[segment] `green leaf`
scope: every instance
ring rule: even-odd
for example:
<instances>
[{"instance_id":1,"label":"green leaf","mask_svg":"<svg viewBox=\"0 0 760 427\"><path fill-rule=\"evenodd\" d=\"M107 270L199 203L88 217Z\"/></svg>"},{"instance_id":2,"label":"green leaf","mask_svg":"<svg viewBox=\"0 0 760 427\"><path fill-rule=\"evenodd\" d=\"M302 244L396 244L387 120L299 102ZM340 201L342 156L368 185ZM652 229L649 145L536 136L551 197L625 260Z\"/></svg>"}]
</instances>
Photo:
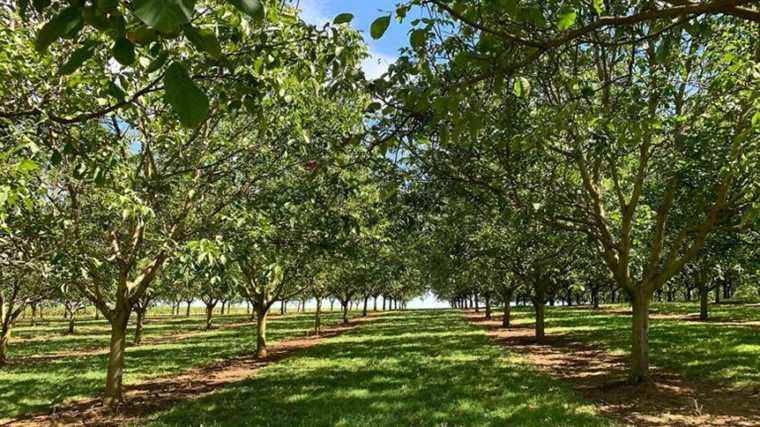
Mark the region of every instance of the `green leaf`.
<instances>
[{"instance_id":1,"label":"green leaf","mask_svg":"<svg viewBox=\"0 0 760 427\"><path fill-rule=\"evenodd\" d=\"M387 30L390 24L391 16L387 15L376 19L371 25L370 30L371 37L374 39L378 39L382 37Z\"/></svg>"},{"instance_id":2,"label":"green leaf","mask_svg":"<svg viewBox=\"0 0 760 427\"><path fill-rule=\"evenodd\" d=\"M183 32L188 39L198 50L206 52L210 56L215 59L219 59L222 55L220 44L214 33L208 30L198 30L188 24L188 25L183 26Z\"/></svg>"},{"instance_id":3,"label":"green leaf","mask_svg":"<svg viewBox=\"0 0 760 427\"><path fill-rule=\"evenodd\" d=\"M760 128L760 111L757 112L753 114L751 121L752 125L755 128Z\"/></svg>"},{"instance_id":4,"label":"green leaf","mask_svg":"<svg viewBox=\"0 0 760 427\"><path fill-rule=\"evenodd\" d=\"M500 0L500 4L501 6L507 14L511 17L516 17L518 13L518 0Z\"/></svg>"},{"instance_id":5,"label":"green leaf","mask_svg":"<svg viewBox=\"0 0 760 427\"><path fill-rule=\"evenodd\" d=\"M161 68L166 62L169 56L167 51L161 51L158 55L148 66L146 70L149 74Z\"/></svg>"},{"instance_id":6,"label":"green leaf","mask_svg":"<svg viewBox=\"0 0 760 427\"><path fill-rule=\"evenodd\" d=\"M417 29L412 31L410 35L410 43L412 47L419 49L426 47L427 39L428 35L426 30L421 29Z\"/></svg>"},{"instance_id":7,"label":"green leaf","mask_svg":"<svg viewBox=\"0 0 760 427\"><path fill-rule=\"evenodd\" d=\"M25 159L19 163L17 167L18 171L22 173L26 173L33 172L39 169L39 166L33 161L29 159Z\"/></svg>"},{"instance_id":8,"label":"green leaf","mask_svg":"<svg viewBox=\"0 0 760 427\"><path fill-rule=\"evenodd\" d=\"M136 0L134 4L134 13L143 23L164 33L172 33L177 31L183 25L189 22L193 14L195 0Z\"/></svg>"},{"instance_id":9,"label":"green leaf","mask_svg":"<svg viewBox=\"0 0 760 427\"><path fill-rule=\"evenodd\" d=\"M531 85L529 81L524 77L520 77L515 80L513 88L514 94L518 97L522 98L526 97L530 94L531 90Z\"/></svg>"},{"instance_id":10,"label":"green leaf","mask_svg":"<svg viewBox=\"0 0 760 427\"><path fill-rule=\"evenodd\" d=\"M181 64L174 62L168 68L164 78L165 90L165 99L170 104L184 126L189 127L196 127L204 121L208 114L209 110L209 101L206 95L195 83L189 76L185 68Z\"/></svg>"},{"instance_id":11,"label":"green leaf","mask_svg":"<svg viewBox=\"0 0 760 427\"><path fill-rule=\"evenodd\" d=\"M233 5L253 19L256 22L262 22L266 16L266 12L263 3L259 0L229 0Z\"/></svg>"},{"instance_id":12,"label":"green leaf","mask_svg":"<svg viewBox=\"0 0 760 427\"><path fill-rule=\"evenodd\" d=\"M59 38L64 37L72 37L76 35L83 26L84 22L82 13L80 8L74 7L68 7L60 12L60 13L49 21L38 31L35 41L35 47L38 52L43 52L55 41Z\"/></svg>"},{"instance_id":13,"label":"green leaf","mask_svg":"<svg viewBox=\"0 0 760 427\"><path fill-rule=\"evenodd\" d=\"M353 14L349 13L342 13L338 15L334 19L333 23L337 25L342 24L349 23L353 20L354 16Z\"/></svg>"},{"instance_id":14,"label":"green leaf","mask_svg":"<svg viewBox=\"0 0 760 427\"><path fill-rule=\"evenodd\" d=\"M59 72L63 75L68 75L74 72L86 61L94 54L97 42L91 40L84 43L84 45L74 51L67 61L60 67Z\"/></svg>"},{"instance_id":15,"label":"green leaf","mask_svg":"<svg viewBox=\"0 0 760 427\"><path fill-rule=\"evenodd\" d=\"M600 17L603 13L605 9L604 4L604 0L593 0L593 5L594 9Z\"/></svg>"},{"instance_id":16,"label":"green leaf","mask_svg":"<svg viewBox=\"0 0 760 427\"><path fill-rule=\"evenodd\" d=\"M562 31L567 29L571 27L575 24L577 16L575 11L569 11L571 12L564 13L560 15L557 25L558 29Z\"/></svg>"},{"instance_id":17,"label":"green leaf","mask_svg":"<svg viewBox=\"0 0 760 427\"><path fill-rule=\"evenodd\" d=\"M113 57L121 64L125 66L131 65L135 60L135 56L134 45L130 41L125 38L118 38L114 43L112 50Z\"/></svg>"}]
</instances>

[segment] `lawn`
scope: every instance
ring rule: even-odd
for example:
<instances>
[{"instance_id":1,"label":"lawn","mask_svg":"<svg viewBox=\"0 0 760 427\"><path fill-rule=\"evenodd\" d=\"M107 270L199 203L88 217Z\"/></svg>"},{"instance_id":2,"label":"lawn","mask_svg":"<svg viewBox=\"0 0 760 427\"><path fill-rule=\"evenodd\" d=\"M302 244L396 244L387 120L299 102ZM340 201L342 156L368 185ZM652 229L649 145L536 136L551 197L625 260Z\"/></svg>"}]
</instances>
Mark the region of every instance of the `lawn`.
<instances>
[{"instance_id":1,"label":"lawn","mask_svg":"<svg viewBox=\"0 0 760 427\"><path fill-rule=\"evenodd\" d=\"M104 387L109 327L105 321L86 320L78 323L75 335L65 335L66 323L58 321L33 327L17 327L10 345L10 365L0 369L0 419L17 416L32 411L43 411L70 400L96 396ZM215 325L229 324L233 326L204 331L205 320L199 316L174 318L163 316L152 318L145 324L144 345L128 347L126 359L125 384L133 384L158 376L175 374L192 367L206 364L253 351L255 344L255 326L245 315L233 315L214 318ZM285 317L272 317L268 323L268 338L270 343L304 334L313 327L313 317L309 314L293 314ZM327 325L339 321L338 312L323 317ZM183 335L181 340L172 340L179 335Z\"/></svg>"},{"instance_id":2,"label":"lawn","mask_svg":"<svg viewBox=\"0 0 760 427\"><path fill-rule=\"evenodd\" d=\"M610 425L610 421L595 414L594 407L581 399L565 385L534 370L490 340L482 329L467 323L457 311L411 311L386 314L370 323L263 369L253 377L198 400L187 402L155 417L152 422L155 426L213 425L324 426L385 425L516 425L527 426L562 425Z\"/></svg>"},{"instance_id":3,"label":"lawn","mask_svg":"<svg viewBox=\"0 0 760 427\"><path fill-rule=\"evenodd\" d=\"M756 389L760 388L760 326L748 322L756 322L760 317L760 307L748 305L710 305L710 314L714 321L702 322L677 318L700 312L696 303L660 303L653 305L650 326L650 351L652 365L677 372L687 378L702 380L706 379L729 387ZM600 310L591 310L587 308L547 307L546 318L547 334L567 334L580 341L605 349L614 354L628 355L630 350L631 318L626 313L627 305L605 306ZM533 323L532 310L519 308L513 311L515 325Z\"/></svg>"}]
</instances>

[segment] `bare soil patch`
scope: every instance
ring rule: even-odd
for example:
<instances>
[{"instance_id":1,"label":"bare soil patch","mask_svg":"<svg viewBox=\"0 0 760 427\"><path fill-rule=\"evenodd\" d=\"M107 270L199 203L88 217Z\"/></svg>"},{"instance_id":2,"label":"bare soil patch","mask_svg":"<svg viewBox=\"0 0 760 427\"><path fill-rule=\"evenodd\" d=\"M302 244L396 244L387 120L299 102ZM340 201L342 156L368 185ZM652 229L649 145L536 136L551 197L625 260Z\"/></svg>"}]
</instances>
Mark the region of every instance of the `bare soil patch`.
<instances>
[{"instance_id":1,"label":"bare soil patch","mask_svg":"<svg viewBox=\"0 0 760 427\"><path fill-rule=\"evenodd\" d=\"M352 319L349 324L345 324L323 328L320 335L309 335L283 341L270 346L267 359L259 359L252 354L229 359L210 365L191 369L180 375L158 378L154 380L126 386L124 391L125 403L113 413L102 406L100 399L89 399L66 404L66 406L55 408L49 413L38 413L20 417L0 424L1 427L20 426L51 426L74 425L97 426L117 426L135 423L147 416L167 409L180 402L200 398L230 384L242 381L254 375L258 369L280 360L296 352L319 344L325 339L334 337L376 318L372 317Z\"/></svg>"},{"instance_id":2,"label":"bare soil patch","mask_svg":"<svg viewBox=\"0 0 760 427\"><path fill-rule=\"evenodd\" d=\"M538 369L567 382L585 398L595 403L600 413L626 425L649 426L760 426L760 390L732 390L715 382L686 380L677 373L655 368L653 374L653 383L634 386L627 382L627 358L610 354L603 350L581 343L567 335L550 335L541 343L536 342L532 326L507 329L501 328L501 316L489 321L483 320L482 314L469 312L464 315L469 320L486 329L493 340L508 347L513 352L523 357Z\"/></svg>"}]
</instances>

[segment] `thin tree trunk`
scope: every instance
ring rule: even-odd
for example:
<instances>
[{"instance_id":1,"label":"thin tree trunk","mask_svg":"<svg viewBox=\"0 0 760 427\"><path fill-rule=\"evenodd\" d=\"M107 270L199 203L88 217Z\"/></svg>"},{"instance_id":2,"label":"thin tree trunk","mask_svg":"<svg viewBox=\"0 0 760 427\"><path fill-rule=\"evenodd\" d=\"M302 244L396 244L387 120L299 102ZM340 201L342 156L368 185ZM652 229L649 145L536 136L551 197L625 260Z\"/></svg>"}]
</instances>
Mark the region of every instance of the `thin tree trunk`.
<instances>
[{"instance_id":1,"label":"thin tree trunk","mask_svg":"<svg viewBox=\"0 0 760 427\"><path fill-rule=\"evenodd\" d=\"M632 300L633 316L633 326L631 369L630 378L633 383L649 382L649 345L648 341L649 319L649 309L650 299L643 289L639 289L633 296ZM638 285L643 287L645 285Z\"/></svg>"},{"instance_id":2,"label":"thin tree trunk","mask_svg":"<svg viewBox=\"0 0 760 427\"><path fill-rule=\"evenodd\" d=\"M374 302L373 311L377 312L378 310L378 297L376 296L374 296Z\"/></svg>"},{"instance_id":3,"label":"thin tree trunk","mask_svg":"<svg viewBox=\"0 0 760 427\"><path fill-rule=\"evenodd\" d=\"M321 330L321 311L322 301L321 297L317 297L316 300L316 305L314 325L314 329L315 335L319 335Z\"/></svg>"},{"instance_id":4,"label":"thin tree trunk","mask_svg":"<svg viewBox=\"0 0 760 427\"><path fill-rule=\"evenodd\" d=\"M114 408L122 401L123 391L123 378L125 362L124 361L126 345L126 332L129 315L129 309L123 308L120 313L115 313L110 320L111 324L111 332L110 349L107 367L107 372L106 385L103 402L105 407Z\"/></svg>"},{"instance_id":5,"label":"thin tree trunk","mask_svg":"<svg viewBox=\"0 0 760 427\"><path fill-rule=\"evenodd\" d=\"M345 303L341 302L343 310L342 319L344 324L350 323L348 321L348 312L350 301L348 301Z\"/></svg>"},{"instance_id":6,"label":"thin tree trunk","mask_svg":"<svg viewBox=\"0 0 760 427\"><path fill-rule=\"evenodd\" d=\"M363 310L362 315L363 317L367 317L368 315L368 302L369 296L365 296L364 299Z\"/></svg>"},{"instance_id":7,"label":"thin tree trunk","mask_svg":"<svg viewBox=\"0 0 760 427\"><path fill-rule=\"evenodd\" d=\"M489 320L492 318L491 311L491 306L490 293L486 293L485 296L485 319Z\"/></svg>"},{"instance_id":8,"label":"thin tree trunk","mask_svg":"<svg viewBox=\"0 0 760 427\"><path fill-rule=\"evenodd\" d=\"M533 302L535 314L535 335L536 339L540 342L544 340L545 336L545 302L541 299L535 299Z\"/></svg>"},{"instance_id":9,"label":"thin tree trunk","mask_svg":"<svg viewBox=\"0 0 760 427\"><path fill-rule=\"evenodd\" d=\"M186 307L186 317L188 317L189 318L191 314L191 302L193 301L186 301L187 306Z\"/></svg>"},{"instance_id":10,"label":"thin tree trunk","mask_svg":"<svg viewBox=\"0 0 760 427\"><path fill-rule=\"evenodd\" d=\"M479 294L477 293L475 293L474 298L475 313L479 312Z\"/></svg>"},{"instance_id":11,"label":"thin tree trunk","mask_svg":"<svg viewBox=\"0 0 760 427\"><path fill-rule=\"evenodd\" d=\"M70 314L68 322L68 328L67 332L69 335L73 335L75 331L74 332L75 326L75 316L73 310Z\"/></svg>"},{"instance_id":12,"label":"thin tree trunk","mask_svg":"<svg viewBox=\"0 0 760 427\"><path fill-rule=\"evenodd\" d=\"M215 307L216 304L206 304L206 320L205 329L209 331L212 327L212 321L213 311Z\"/></svg>"},{"instance_id":13,"label":"thin tree trunk","mask_svg":"<svg viewBox=\"0 0 760 427\"><path fill-rule=\"evenodd\" d=\"M266 332L267 322L268 309L262 306L256 307L257 319L257 325L256 350L257 358L264 359L268 356L267 349Z\"/></svg>"},{"instance_id":14,"label":"thin tree trunk","mask_svg":"<svg viewBox=\"0 0 760 427\"><path fill-rule=\"evenodd\" d=\"M143 332L143 326L146 309L136 309L136 325L134 339L134 345L140 345L142 340Z\"/></svg>"},{"instance_id":15,"label":"thin tree trunk","mask_svg":"<svg viewBox=\"0 0 760 427\"><path fill-rule=\"evenodd\" d=\"M705 322L708 318L708 305L709 291L705 283L699 283L700 309L700 320Z\"/></svg>"},{"instance_id":16,"label":"thin tree trunk","mask_svg":"<svg viewBox=\"0 0 760 427\"><path fill-rule=\"evenodd\" d=\"M2 330L0 330L0 366L6 365L7 360L7 347L10 340L11 334L11 329L10 325L2 325ZM0 319L1 320L5 319Z\"/></svg>"}]
</instances>

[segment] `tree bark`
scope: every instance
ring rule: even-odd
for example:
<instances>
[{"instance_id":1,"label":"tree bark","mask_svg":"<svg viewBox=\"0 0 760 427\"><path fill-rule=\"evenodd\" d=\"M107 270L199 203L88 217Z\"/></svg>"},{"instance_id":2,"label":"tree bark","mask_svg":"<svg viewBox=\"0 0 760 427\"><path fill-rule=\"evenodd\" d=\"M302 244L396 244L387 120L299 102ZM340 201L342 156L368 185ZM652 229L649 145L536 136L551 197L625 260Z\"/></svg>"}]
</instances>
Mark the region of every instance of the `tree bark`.
<instances>
[{"instance_id":1,"label":"tree bark","mask_svg":"<svg viewBox=\"0 0 760 427\"><path fill-rule=\"evenodd\" d=\"M134 345L140 345L142 340L144 319L146 310L144 309L136 309L136 323L134 339Z\"/></svg>"},{"instance_id":2,"label":"tree bark","mask_svg":"<svg viewBox=\"0 0 760 427\"><path fill-rule=\"evenodd\" d=\"M7 325L2 325L2 330L0 330L0 366L6 365L7 361L7 347L10 340L11 333L11 329L10 325L6 326Z\"/></svg>"},{"instance_id":3,"label":"tree bark","mask_svg":"<svg viewBox=\"0 0 760 427\"><path fill-rule=\"evenodd\" d=\"M484 297L485 297L485 319L489 320L492 318L491 311L491 306L490 293L486 293Z\"/></svg>"},{"instance_id":4,"label":"tree bark","mask_svg":"<svg viewBox=\"0 0 760 427\"><path fill-rule=\"evenodd\" d=\"M186 307L186 317L188 317L189 318L191 314L191 302L193 301L186 301L187 306Z\"/></svg>"},{"instance_id":5,"label":"tree bark","mask_svg":"<svg viewBox=\"0 0 760 427\"><path fill-rule=\"evenodd\" d=\"M374 304L373 311L377 312L378 310L378 306L377 302L378 298L377 296L374 296Z\"/></svg>"},{"instance_id":6,"label":"tree bark","mask_svg":"<svg viewBox=\"0 0 760 427\"><path fill-rule=\"evenodd\" d=\"M478 311L479 313L479 297L478 293L475 293L474 296L474 306L476 314Z\"/></svg>"},{"instance_id":7,"label":"tree bark","mask_svg":"<svg viewBox=\"0 0 760 427\"><path fill-rule=\"evenodd\" d=\"M319 335L321 330L321 311L322 301L321 297L317 297L316 300L316 305L314 325L314 329L315 335Z\"/></svg>"},{"instance_id":8,"label":"tree bark","mask_svg":"<svg viewBox=\"0 0 760 427\"><path fill-rule=\"evenodd\" d=\"M632 353L630 378L633 383L639 383L650 381L649 370L649 344L648 340L649 322L649 311L650 297L643 289L639 289L632 297L633 319ZM639 287L644 288L643 284Z\"/></svg>"},{"instance_id":9,"label":"tree bark","mask_svg":"<svg viewBox=\"0 0 760 427\"><path fill-rule=\"evenodd\" d=\"M362 314L363 317L367 317L368 315L368 302L369 296L365 296L364 299L363 309Z\"/></svg>"},{"instance_id":10,"label":"tree bark","mask_svg":"<svg viewBox=\"0 0 760 427\"><path fill-rule=\"evenodd\" d=\"M699 284L700 308L700 320L705 322L708 318L708 306L709 290L704 282Z\"/></svg>"},{"instance_id":11,"label":"tree bark","mask_svg":"<svg viewBox=\"0 0 760 427\"><path fill-rule=\"evenodd\" d=\"M344 324L348 324L348 313L349 301L346 301L344 304L341 300L342 310L343 308L342 319Z\"/></svg>"},{"instance_id":12,"label":"tree bark","mask_svg":"<svg viewBox=\"0 0 760 427\"><path fill-rule=\"evenodd\" d=\"M75 317L74 312L71 312L68 321L68 325L67 334L72 335L74 334L75 324Z\"/></svg>"},{"instance_id":13,"label":"tree bark","mask_svg":"<svg viewBox=\"0 0 760 427\"><path fill-rule=\"evenodd\" d=\"M267 307L260 306L256 308L257 318L256 356L260 359L264 359L268 356L267 348L266 333L268 309Z\"/></svg>"},{"instance_id":14,"label":"tree bark","mask_svg":"<svg viewBox=\"0 0 760 427\"><path fill-rule=\"evenodd\" d=\"M115 407L122 401L123 393L123 376L125 363L126 337L126 332L129 315L129 310L124 308L118 312L113 314L110 320L111 326L111 336L109 357L107 367L107 372L106 385L103 402L104 406L111 408Z\"/></svg>"},{"instance_id":15,"label":"tree bark","mask_svg":"<svg viewBox=\"0 0 760 427\"><path fill-rule=\"evenodd\" d=\"M534 299L533 303L534 307L535 315L535 334L536 340L540 342L544 340L545 336L545 301L538 299Z\"/></svg>"},{"instance_id":16,"label":"tree bark","mask_svg":"<svg viewBox=\"0 0 760 427\"><path fill-rule=\"evenodd\" d=\"M213 311L215 307L216 304L206 304L206 320L205 329L209 331L212 327L212 321Z\"/></svg>"}]
</instances>

